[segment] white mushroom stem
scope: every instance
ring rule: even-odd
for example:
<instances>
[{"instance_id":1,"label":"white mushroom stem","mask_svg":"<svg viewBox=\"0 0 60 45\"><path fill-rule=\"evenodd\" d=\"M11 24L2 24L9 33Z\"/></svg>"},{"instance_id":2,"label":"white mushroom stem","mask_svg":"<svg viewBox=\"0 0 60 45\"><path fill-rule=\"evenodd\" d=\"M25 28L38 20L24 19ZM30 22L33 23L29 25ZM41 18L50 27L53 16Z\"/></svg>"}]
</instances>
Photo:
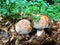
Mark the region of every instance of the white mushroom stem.
<instances>
[{"instance_id":1,"label":"white mushroom stem","mask_svg":"<svg viewBox=\"0 0 60 45\"><path fill-rule=\"evenodd\" d=\"M43 30L37 30L37 36L41 36L43 32Z\"/></svg>"}]
</instances>

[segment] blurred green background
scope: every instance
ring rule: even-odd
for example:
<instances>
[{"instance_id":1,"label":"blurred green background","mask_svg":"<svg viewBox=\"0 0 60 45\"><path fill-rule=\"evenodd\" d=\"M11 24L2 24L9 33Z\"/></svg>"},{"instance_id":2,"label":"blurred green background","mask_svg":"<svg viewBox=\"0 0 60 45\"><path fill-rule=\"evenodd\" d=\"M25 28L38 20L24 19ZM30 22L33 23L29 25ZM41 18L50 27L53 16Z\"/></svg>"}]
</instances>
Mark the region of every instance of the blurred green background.
<instances>
[{"instance_id":1,"label":"blurred green background","mask_svg":"<svg viewBox=\"0 0 60 45\"><path fill-rule=\"evenodd\" d=\"M47 0L0 0L0 12L2 17L3 16L3 17L8 17L8 16L11 17L14 20L18 18L22 19L23 16L30 16L31 14L44 14L44 15L47 15L50 18L50 20L56 19L55 20L60 20L60 0L52 0L54 2L53 5L52 2L49 3L49 1L47 2ZM38 18L36 15L32 17L35 17L36 21ZM25 13L22 16L20 15L21 12ZM51 1L51 0L50 1Z\"/></svg>"}]
</instances>

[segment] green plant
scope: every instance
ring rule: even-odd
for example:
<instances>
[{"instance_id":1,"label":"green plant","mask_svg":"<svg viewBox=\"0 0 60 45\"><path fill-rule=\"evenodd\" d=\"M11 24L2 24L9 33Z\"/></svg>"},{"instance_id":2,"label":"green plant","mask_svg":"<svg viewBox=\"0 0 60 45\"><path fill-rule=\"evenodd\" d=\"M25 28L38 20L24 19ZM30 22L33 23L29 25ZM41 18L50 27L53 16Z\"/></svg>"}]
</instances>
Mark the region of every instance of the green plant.
<instances>
[{"instance_id":1,"label":"green plant","mask_svg":"<svg viewBox=\"0 0 60 45\"><path fill-rule=\"evenodd\" d=\"M2 16L7 17L8 16L12 18L13 20L18 18L22 19L24 16L29 17L27 16L31 16L31 14L43 14L48 16L50 20L57 19L55 20L60 20L60 15L59 17L60 13L60 8L59 4L60 6L59 0L53 0L55 3L52 5L51 5L45 1L43 0L33 0L29 1L25 0L0 0L0 13L2 13ZM38 20L39 18L35 15L33 16L34 20ZM21 16L20 17L20 12L24 12L25 13ZM34 17L35 17L35 18L34 19Z\"/></svg>"},{"instance_id":2,"label":"green plant","mask_svg":"<svg viewBox=\"0 0 60 45\"><path fill-rule=\"evenodd\" d=\"M52 0L56 3L60 3L60 0Z\"/></svg>"}]
</instances>

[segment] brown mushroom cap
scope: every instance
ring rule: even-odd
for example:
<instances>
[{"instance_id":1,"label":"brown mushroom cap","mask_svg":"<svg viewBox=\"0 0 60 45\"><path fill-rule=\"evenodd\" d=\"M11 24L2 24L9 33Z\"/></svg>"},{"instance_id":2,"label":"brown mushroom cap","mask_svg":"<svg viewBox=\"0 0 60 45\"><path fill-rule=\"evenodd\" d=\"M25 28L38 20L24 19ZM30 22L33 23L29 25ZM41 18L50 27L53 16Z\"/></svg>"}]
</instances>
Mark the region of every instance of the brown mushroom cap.
<instances>
[{"instance_id":1,"label":"brown mushroom cap","mask_svg":"<svg viewBox=\"0 0 60 45\"><path fill-rule=\"evenodd\" d=\"M27 20L27 19L23 19L18 22L17 23L15 26L15 29L17 33L22 34L29 34L27 33L31 32L32 29L30 21Z\"/></svg>"},{"instance_id":2,"label":"brown mushroom cap","mask_svg":"<svg viewBox=\"0 0 60 45\"><path fill-rule=\"evenodd\" d=\"M47 16L43 15L38 15L40 16L40 20L38 22L34 22L34 26L33 27L37 29L42 29L46 27L48 27L49 23L49 18Z\"/></svg>"}]
</instances>

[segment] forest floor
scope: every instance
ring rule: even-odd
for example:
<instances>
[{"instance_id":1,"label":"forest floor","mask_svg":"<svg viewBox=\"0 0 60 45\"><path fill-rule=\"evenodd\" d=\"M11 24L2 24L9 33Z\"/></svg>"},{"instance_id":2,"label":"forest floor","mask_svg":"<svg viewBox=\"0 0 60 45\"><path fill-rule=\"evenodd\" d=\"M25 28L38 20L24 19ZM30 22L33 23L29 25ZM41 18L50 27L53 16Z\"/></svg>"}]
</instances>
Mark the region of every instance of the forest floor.
<instances>
[{"instance_id":1,"label":"forest floor","mask_svg":"<svg viewBox=\"0 0 60 45\"><path fill-rule=\"evenodd\" d=\"M41 36L37 36L36 33L36 31L35 29L32 30L35 30L35 31L33 31L27 35L23 35L17 34L17 32L15 30L15 23L17 22L12 22L9 20L7 20L2 17L0 17L0 45L60 45L60 23L57 25L56 23L60 21L53 22L51 26L53 29L54 27L54 31L52 31L52 34L50 36L44 32Z\"/></svg>"}]
</instances>

